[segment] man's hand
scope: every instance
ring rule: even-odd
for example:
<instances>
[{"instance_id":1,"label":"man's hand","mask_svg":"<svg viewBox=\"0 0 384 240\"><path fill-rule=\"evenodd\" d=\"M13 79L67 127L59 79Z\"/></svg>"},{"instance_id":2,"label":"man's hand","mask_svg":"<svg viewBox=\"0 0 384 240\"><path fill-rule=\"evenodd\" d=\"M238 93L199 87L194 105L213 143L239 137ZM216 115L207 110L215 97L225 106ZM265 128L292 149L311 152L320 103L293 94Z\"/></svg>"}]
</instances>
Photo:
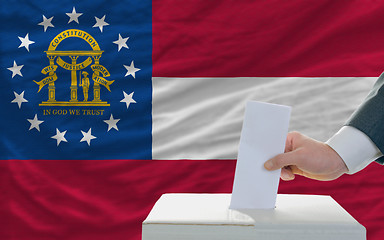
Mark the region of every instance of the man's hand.
<instances>
[{"instance_id":1,"label":"man's hand","mask_svg":"<svg viewBox=\"0 0 384 240\"><path fill-rule=\"evenodd\" d=\"M285 150L285 154L280 154L266 162L263 166L268 170L276 170L282 167L281 177L284 181L293 180L296 174L310 178L324 181L336 179L349 170L342 159L331 147L324 143L315 140L296 132L292 132L287 135Z\"/></svg>"}]
</instances>

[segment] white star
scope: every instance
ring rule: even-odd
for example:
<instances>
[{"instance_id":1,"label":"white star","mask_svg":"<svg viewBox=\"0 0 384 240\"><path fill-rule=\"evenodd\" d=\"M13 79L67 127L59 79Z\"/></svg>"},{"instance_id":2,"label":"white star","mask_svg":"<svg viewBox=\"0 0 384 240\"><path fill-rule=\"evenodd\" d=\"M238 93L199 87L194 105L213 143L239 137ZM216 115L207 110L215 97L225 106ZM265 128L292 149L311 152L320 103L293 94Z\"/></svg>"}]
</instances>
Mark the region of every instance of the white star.
<instances>
[{"instance_id":1,"label":"white star","mask_svg":"<svg viewBox=\"0 0 384 240\"><path fill-rule=\"evenodd\" d=\"M47 28L50 27L54 27L54 26L51 22L53 18L54 17L52 17L48 19L43 15L43 21L37 25L45 26L44 27L44 32L46 32Z\"/></svg>"},{"instance_id":2,"label":"white star","mask_svg":"<svg viewBox=\"0 0 384 240\"><path fill-rule=\"evenodd\" d=\"M24 38L20 37L17 37L20 39L21 43L19 47L17 48L25 47L29 53L29 45L35 43L34 41L29 40L29 34L28 32Z\"/></svg>"},{"instance_id":3,"label":"white star","mask_svg":"<svg viewBox=\"0 0 384 240\"><path fill-rule=\"evenodd\" d=\"M108 124L108 128L107 132L108 131L112 128L116 129L118 132L117 122L121 119L114 119L112 113L109 120L104 120L104 122Z\"/></svg>"},{"instance_id":4,"label":"white star","mask_svg":"<svg viewBox=\"0 0 384 240\"><path fill-rule=\"evenodd\" d=\"M103 17L99 19L100 18L95 17L96 21L96 24L92 27L99 27L100 31L103 32L103 27L109 25L108 23L104 21L104 20L106 16L105 14Z\"/></svg>"},{"instance_id":5,"label":"white star","mask_svg":"<svg viewBox=\"0 0 384 240\"><path fill-rule=\"evenodd\" d=\"M133 98L133 96L134 92L130 93L129 95L127 94L123 91L124 96L124 100L123 98L120 102L122 102L126 103L127 108L127 110L131 102L132 103L136 103L136 102Z\"/></svg>"},{"instance_id":6,"label":"white star","mask_svg":"<svg viewBox=\"0 0 384 240\"><path fill-rule=\"evenodd\" d=\"M12 79L16 74L22 76L23 76L21 72L21 68L25 65L17 65L14 59L13 67L6 68L11 71L12 71Z\"/></svg>"},{"instance_id":7,"label":"white star","mask_svg":"<svg viewBox=\"0 0 384 240\"><path fill-rule=\"evenodd\" d=\"M91 128L87 131L89 132L85 132L81 131L82 135L83 133L83 138L79 141L81 142L86 141L90 147L90 142L91 140L97 138L92 135L91 134Z\"/></svg>"},{"instance_id":8,"label":"white star","mask_svg":"<svg viewBox=\"0 0 384 240\"><path fill-rule=\"evenodd\" d=\"M79 20L77 19L84 13L77 13L75 7L73 7L72 13L66 13L66 16L67 14L70 18L68 22L68 24L73 21L74 21L79 24Z\"/></svg>"},{"instance_id":9,"label":"white star","mask_svg":"<svg viewBox=\"0 0 384 240\"><path fill-rule=\"evenodd\" d=\"M142 69L136 68L135 69L134 62L135 61L131 61L131 65L130 66L122 65L126 68L127 72L125 75L125 76L132 75L133 77L134 79L135 77L135 73L140 70Z\"/></svg>"},{"instance_id":10,"label":"white star","mask_svg":"<svg viewBox=\"0 0 384 240\"><path fill-rule=\"evenodd\" d=\"M57 141L57 146L59 145L61 141L67 142L67 141L64 136L65 135L67 131L61 132L56 128L56 135L55 135L50 138L56 139Z\"/></svg>"},{"instance_id":11,"label":"white star","mask_svg":"<svg viewBox=\"0 0 384 240\"><path fill-rule=\"evenodd\" d=\"M129 38L130 37L124 38L123 39L119 33L119 39L113 42L114 43L118 45L118 51L120 51L122 47L124 47L128 49L129 49L129 48L126 43Z\"/></svg>"},{"instance_id":12,"label":"white star","mask_svg":"<svg viewBox=\"0 0 384 240\"><path fill-rule=\"evenodd\" d=\"M28 100L24 99L24 91L20 94L16 94L18 93L14 92L15 98L11 103L17 103L19 107L19 109L21 108L21 104L24 102L28 102Z\"/></svg>"},{"instance_id":13,"label":"white star","mask_svg":"<svg viewBox=\"0 0 384 240\"><path fill-rule=\"evenodd\" d=\"M34 128L36 128L39 132L40 130L39 125L45 121L42 121L38 120L37 115L38 114L35 114L34 119L26 119L29 121L31 125L29 129L30 130Z\"/></svg>"}]
</instances>

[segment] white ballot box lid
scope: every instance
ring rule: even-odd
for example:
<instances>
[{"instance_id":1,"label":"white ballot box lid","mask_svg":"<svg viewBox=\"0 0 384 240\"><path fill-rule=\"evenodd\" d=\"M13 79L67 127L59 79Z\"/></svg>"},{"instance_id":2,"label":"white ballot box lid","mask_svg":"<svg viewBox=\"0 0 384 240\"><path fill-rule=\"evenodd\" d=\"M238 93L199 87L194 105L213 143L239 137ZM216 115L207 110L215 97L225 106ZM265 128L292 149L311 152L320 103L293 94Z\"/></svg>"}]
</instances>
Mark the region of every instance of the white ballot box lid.
<instances>
[{"instance_id":1,"label":"white ballot box lid","mask_svg":"<svg viewBox=\"0 0 384 240\"><path fill-rule=\"evenodd\" d=\"M248 240L296 240L300 239L311 240L366 240L366 229L360 224L334 200L330 196L277 194L276 209L262 210L255 209L233 210L229 209L231 194L164 194L157 202L143 223L142 240L181 240L190 240L194 239L203 240L233 240L237 239Z\"/></svg>"}]
</instances>

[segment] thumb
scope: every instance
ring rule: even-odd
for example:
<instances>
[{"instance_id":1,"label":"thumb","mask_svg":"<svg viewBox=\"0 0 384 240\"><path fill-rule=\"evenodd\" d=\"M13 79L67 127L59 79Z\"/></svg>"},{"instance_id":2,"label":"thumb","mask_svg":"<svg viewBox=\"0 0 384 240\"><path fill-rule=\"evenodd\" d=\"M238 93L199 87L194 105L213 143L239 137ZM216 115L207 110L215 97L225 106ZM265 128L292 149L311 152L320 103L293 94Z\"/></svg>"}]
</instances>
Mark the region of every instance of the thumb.
<instances>
[{"instance_id":1,"label":"thumb","mask_svg":"<svg viewBox=\"0 0 384 240\"><path fill-rule=\"evenodd\" d=\"M298 157L296 151L293 151L281 154L280 154L270 159L264 163L264 167L268 170L270 171L280 169L286 166L295 165L297 165L298 159Z\"/></svg>"}]
</instances>

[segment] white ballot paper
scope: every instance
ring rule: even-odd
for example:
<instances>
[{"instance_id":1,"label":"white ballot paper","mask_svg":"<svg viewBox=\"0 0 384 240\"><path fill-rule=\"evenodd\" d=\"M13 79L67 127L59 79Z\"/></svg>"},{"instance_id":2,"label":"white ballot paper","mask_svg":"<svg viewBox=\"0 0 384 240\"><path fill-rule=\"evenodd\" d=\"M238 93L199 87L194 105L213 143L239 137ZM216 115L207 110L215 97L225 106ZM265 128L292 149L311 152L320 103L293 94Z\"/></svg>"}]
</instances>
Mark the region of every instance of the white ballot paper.
<instances>
[{"instance_id":1,"label":"white ballot paper","mask_svg":"<svg viewBox=\"0 0 384 240\"><path fill-rule=\"evenodd\" d=\"M239 146L237 162L230 207L230 209L271 209L275 208L278 187L281 170L267 171L264 167L264 163L269 159L279 154L284 152L286 138L288 130L291 107L280 105L251 101L246 104L246 106Z\"/></svg>"}]
</instances>

